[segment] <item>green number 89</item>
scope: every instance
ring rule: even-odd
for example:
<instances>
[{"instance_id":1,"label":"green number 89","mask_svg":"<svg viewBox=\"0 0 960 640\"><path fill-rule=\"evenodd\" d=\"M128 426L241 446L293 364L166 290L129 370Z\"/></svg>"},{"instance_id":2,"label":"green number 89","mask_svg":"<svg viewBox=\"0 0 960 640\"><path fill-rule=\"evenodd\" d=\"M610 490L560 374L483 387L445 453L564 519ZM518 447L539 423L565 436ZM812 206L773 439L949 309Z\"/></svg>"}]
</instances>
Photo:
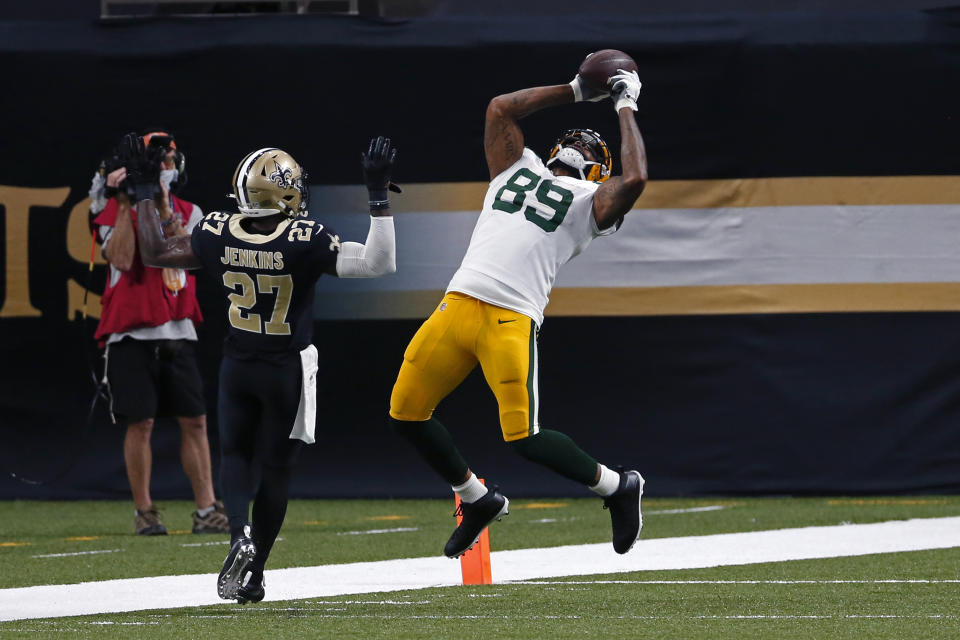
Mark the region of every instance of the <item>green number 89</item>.
<instances>
[{"instance_id":1,"label":"green number 89","mask_svg":"<svg viewBox=\"0 0 960 640\"><path fill-rule=\"evenodd\" d=\"M525 218L547 232L554 232L562 222L573 200L574 194L569 190L554 184L552 180L541 180L539 176L527 168L521 168L509 178L497 193L492 205L494 209L508 213L516 213L522 208L529 193L535 189L535 201L553 213L546 218L539 213L539 208L532 205L526 206L523 211ZM502 198L507 191L513 194L511 198L506 199Z\"/></svg>"}]
</instances>

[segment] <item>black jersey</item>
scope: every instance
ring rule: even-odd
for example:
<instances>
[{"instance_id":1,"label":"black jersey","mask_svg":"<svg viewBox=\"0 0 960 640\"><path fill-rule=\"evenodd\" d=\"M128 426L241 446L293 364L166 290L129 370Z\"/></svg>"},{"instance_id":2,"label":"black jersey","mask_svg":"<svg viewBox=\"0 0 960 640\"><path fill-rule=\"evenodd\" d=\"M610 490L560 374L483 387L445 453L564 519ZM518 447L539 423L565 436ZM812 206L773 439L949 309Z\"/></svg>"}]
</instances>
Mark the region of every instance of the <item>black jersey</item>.
<instances>
[{"instance_id":1,"label":"black jersey","mask_svg":"<svg viewBox=\"0 0 960 640\"><path fill-rule=\"evenodd\" d=\"M324 273L336 275L336 262L340 247L339 239L335 232L316 221L302 218L282 221L272 233L265 234L254 231L250 225L251 217L244 214L211 212L195 227L191 239L193 250L207 272L220 284L229 304L228 317L230 326L223 354L243 359L257 358L278 359L299 352L312 342L314 289L316 281Z\"/></svg>"}]
</instances>

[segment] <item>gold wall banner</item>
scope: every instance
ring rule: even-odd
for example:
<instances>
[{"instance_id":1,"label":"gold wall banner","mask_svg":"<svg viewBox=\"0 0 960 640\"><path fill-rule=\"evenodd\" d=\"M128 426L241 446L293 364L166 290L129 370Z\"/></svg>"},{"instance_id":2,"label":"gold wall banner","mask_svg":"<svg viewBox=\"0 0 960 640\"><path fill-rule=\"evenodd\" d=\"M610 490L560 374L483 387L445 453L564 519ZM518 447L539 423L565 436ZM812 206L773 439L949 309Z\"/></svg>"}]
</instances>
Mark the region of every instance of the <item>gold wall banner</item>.
<instances>
[{"instance_id":1,"label":"gold wall banner","mask_svg":"<svg viewBox=\"0 0 960 640\"><path fill-rule=\"evenodd\" d=\"M58 208L63 204L69 193L69 187L53 188L29 188L0 185L0 204L4 209L4 240L5 258L3 266L3 274L5 295L0 310L0 318L27 317L40 317L42 312L31 303L30 288L29 221L32 207Z\"/></svg>"},{"instance_id":2,"label":"gold wall banner","mask_svg":"<svg viewBox=\"0 0 960 640\"><path fill-rule=\"evenodd\" d=\"M49 265L60 263L62 256L49 254L62 253L64 246L69 257L87 267L93 255L93 265L106 265L98 245L91 250L91 235L88 224L89 198L79 201L67 212L63 208L69 197L70 187L32 188L0 185L0 208L3 212L2 225L5 258L3 264L4 295L0 307L0 318L27 318L45 315L32 301L39 288L37 275L49 276ZM72 320L85 309L88 316L99 318L101 311L100 295L86 290L85 286L70 275L64 274L62 290L67 309L67 319ZM49 217L67 215L66 238L56 238L46 235L38 246L40 251L38 255L31 255L29 239L33 225L41 224L46 228L57 228L48 221ZM48 219L36 219L38 215Z\"/></svg>"},{"instance_id":3,"label":"gold wall banner","mask_svg":"<svg viewBox=\"0 0 960 640\"><path fill-rule=\"evenodd\" d=\"M636 205L637 209L666 209L803 206L848 206L960 204L960 176L906 176L876 177L804 177L714 180L685 180L651 181Z\"/></svg>"},{"instance_id":4,"label":"gold wall banner","mask_svg":"<svg viewBox=\"0 0 960 640\"><path fill-rule=\"evenodd\" d=\"M544 315L550 317L700 315L881 312L927 312L960 311L960 282L922 283L881 283L762 285L663 287L558 287L553 289ZM331 316L330 308L322 310L325 317L368 319L381 318L408 319L424 318L432 312L443 296L443 289L410 291L342 292L337 296L336 315Z\"/></svg>"},{"instance_id":5,"label":"gold wall banner","mask_svg":"<svg viewBox=\"0 0 960 640\"><path fill-rule=\"evenodd\" d=\"M705 315L744 314L942 311L960 311L960 282L944 283L877 283L719 286L711 287L613 288L557 288L553 292L546 314L554 316L595 316Z\"/></svg>"},{"instance_id":6,"label":"gold wall banner","mask_svg":"<svg viewBox=\"0 0 960 640\"><path fill-rule=\"evenodd\" d=\"M852 312L960 310L960 253L960 176L898 176L890 177L824 177L651 181L618 233L596 240L585 252L561 268L545 314L549 316ZM411 184L394 204L398 242L398 274L378 281L342 283L321 280L320 289L337 297L318 299L316 313L321 318L416 318L428 314L462 259L486 189L486 183ZM342 233L340 237L363 240L366 222L357 213L355 187L319 187L311 193L319 217Z\"/></svg>"},{"instance_id":7,"label":"gold wall banner","mask_svg":"<svg viewBox=\"0 0 960 640\"><path fill-rule=\"evenodd\" d=\"M955 283L960 281L960 253L954 248L960 233L960 176L897 176L889 177L824 177L651 181L619 233L599 240L561 270L546 315L615 315L958 310L960 305ZM321 279L320 290L337 294L338 305L321 296L316 309L319 318L413 318L428 314L461 260L486 190L486 182L411 184L396 198L399 272L390 278L342 283L330 278ZM33 271L61 261L61 256L31 255L28 239L38 216L67 216L66 238L37 245L44 251L64 251L85 269L91 257L91 240L87 224L88 198L63 209L70 196L70 187L38 188L0 186L4 252L0 318L41 317ZM324 186L312 188L312 214L339 231L357 229L342 236L362 241L366 234L365 200L359 187ZM73 273L62 275L63 304L69 320L83 312L96 319L102 310L98 287L86 292L86 280ZM99 246L93 248L94 265L105 265Z\"/></svg>"},{"instance_id":8,"label":"gold wall banner","mask_svg":"<svg viewBox=\"0 0 960 640\"><path fill-rule=\"evenodd\" d=\"M67 246L70 257L75 261L85 265L89 271L94 267L107 264L99 244L94 242L88 225L90 198L85 198L77 203L71 210L68 221L67 232ZM71 278L66 283L68 296L67 319L74 320L78 314L99 319L102 313L101 295L87 290L84 285Z\"/></svg>"},{"instance_id":9,"label":"gold wall banner","mask_svg":"<svg viewBox=\"0 0 960 640\"><path fill-rule=\"evenodd\" d=\"M635 206L635 210L660 209L686 209L742 207L889 205L960 204L960 176L897 176L885 177L862 176L858 177L803 177L699 180L651 180ZM458 183L424 183L404 185L404 193L391 199L393 213L438 213L479 210L488 186L487 182L462 182ZM355 185L314 187L311 193L311 210L321 216L326 212L362 211L366 203L364 191Z\"/></svg>"}]
</instances>

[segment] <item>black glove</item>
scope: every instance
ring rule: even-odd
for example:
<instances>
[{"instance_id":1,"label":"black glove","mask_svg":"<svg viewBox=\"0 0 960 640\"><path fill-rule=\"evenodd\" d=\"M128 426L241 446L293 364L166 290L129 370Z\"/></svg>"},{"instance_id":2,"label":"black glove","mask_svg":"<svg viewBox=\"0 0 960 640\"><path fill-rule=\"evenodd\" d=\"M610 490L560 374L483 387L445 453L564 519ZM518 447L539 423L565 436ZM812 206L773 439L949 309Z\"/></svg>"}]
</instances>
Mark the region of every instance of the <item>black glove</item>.
<instances>
[{"instance_id":1,"label":"black glove","mask_svg":"<svg viewBox=\"0 0 960 640\"><path fill-rule=\"evenodd\" d=\"M391 139L380 136L371 140L368 151L361 154L361 161L365 183L368 189L371 202L387 202L387 188L397 193L402 192L399 186L390 182L390 177L397 154L397 149L391 147Z\"/></svg>"},{"instance_id":2,"label":"black glove","mask_svg":"<svg viewBox=\"0 0 960 640\"><path fill-rule=\"evenodd\" d=\"M160 164L163 152L162 148L153 146L145 147L142 137L134 133L128 133L122 139L116 152L127 169L127 176L126 181L128 193L137 201L153 199L161 192L159 184Z\"/></svg>"},{"instance_id":3,"label":"black glove","mask_svg":"<svg viewBox=\"0 0 960 640\"><path fill-rule=\"evenodd\" d=\"M122 165L127 167L129 172L132 166L138 163L145 150L142 138L135 133L128 133L122 137L116 149L115 154Z\"/></svg>"}]
</instances>

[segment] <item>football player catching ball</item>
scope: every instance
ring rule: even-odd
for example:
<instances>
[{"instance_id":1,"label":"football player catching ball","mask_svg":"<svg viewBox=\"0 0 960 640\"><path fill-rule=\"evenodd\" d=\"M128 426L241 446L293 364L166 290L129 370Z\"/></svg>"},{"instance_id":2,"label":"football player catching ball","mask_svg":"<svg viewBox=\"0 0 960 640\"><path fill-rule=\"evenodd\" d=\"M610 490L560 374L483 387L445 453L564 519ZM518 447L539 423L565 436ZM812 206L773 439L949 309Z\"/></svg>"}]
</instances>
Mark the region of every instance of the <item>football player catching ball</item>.
<instances>
[{"instance_id":1,"label":"football player catching ball","mask_svg":"<svg viewBox=\"0 0 960 640\"><path fill-rule=\"evenodd\" d=\"M509 500L494 486L486 488L471 470L445 427L432 414L438 403L463 381L478 362L497 400L503 438L519 455L584 485L602 496L611 514L614 551L625 554L638 539L642 525L640 503L644 481L637 471L611 469L599 463L561 432L542 428L539 422L538 365L536 336L559 267L584 250L595 237L613 234L644 189L648 174L645 148L634 114L641 84L635 71L615 70L608 79L605 91L590 87L578 74L570 84L529 88L493 98L487 107L484 140L485 152L491 180L480 215L461 266L448 285L444 298L409 343L391 396L390 421L396 432L409 442L460 498L462 520L445 545L444 554L452 559L468 551L488 524L508 513ZM612 160L606 144L594 130L574 129L563 132L545 163L527 147L518 120L544 108L585 100L598 101L611 96L620 126L622 176L611 176Z\"/></svg>"}]
</instances>

